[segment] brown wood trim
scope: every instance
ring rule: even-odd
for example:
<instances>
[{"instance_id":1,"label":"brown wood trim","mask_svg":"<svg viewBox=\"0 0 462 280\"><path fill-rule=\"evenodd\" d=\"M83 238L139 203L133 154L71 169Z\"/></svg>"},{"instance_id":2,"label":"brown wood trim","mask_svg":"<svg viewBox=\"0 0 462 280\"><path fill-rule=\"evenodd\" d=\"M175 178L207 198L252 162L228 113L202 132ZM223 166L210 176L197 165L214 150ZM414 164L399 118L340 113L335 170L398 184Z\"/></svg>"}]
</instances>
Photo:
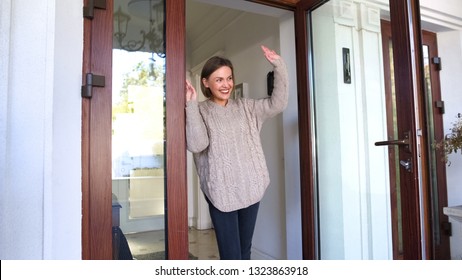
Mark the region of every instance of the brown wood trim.
<instances>
[{"instance_id":1,"label":"brown wood trim","mask_svg":"<svg viewBox=\"0 0 462 280\"><path fill-rule=\"evenodd\" d=\"M89 175L90 177L89 168L89 141L90 143L89 135L90 103L88 99L82 99L82 137L81 150L82 156L81 160L82 172L82 259L87 260L91 259L90 248L90 223L89 208L90 210L89 201ZM82 85L85 85L85 73L90 72L91 54L90 50L91 46L91 21L85 18L84 20L83 56L82 77ZM89 0L84 0L84 6L86 6Z\"/></svg>"},{"instance_id":2,"label":"brown wood trim","mask_svg":"<svg viewBox=\"0 0 462 280\"><path fill-rule=\"evenodd\" d=\"M299 0L247 0L245 1L256 3L265 5L277 8L279 8L293 11L296 9L296 5Z\"/></svg>"},{"instance_id":3,"label":"brown wood trim","mask_svg":"<svg viewBox=\"0 0 462 280\"><path fill-rule=\"evenodd\" d=\"M311 40L308 36L307 29L307 11L321 4L324 0L310 0L298 2L295 14L296 51L297 63L297 83L299 120L300 166L301 200L302 234L303 259L314 260L318 258L317 241L317 228L316 195L314 178L313 159L313 152L314 146L312 142L310 87L310 83L308 77L310 77L308 59L308 46Z\"/></svg>"},{"instance_id":4,"label":"brown wood trim","mask_svg":"<svg viewBox=\"0 0 462 280\"><path fill-rule=\"evenodd\" d=\"M308 145L300 144L300 169L301 203L302 235L303 259L312 260L316 259L315 246L316 242L315 233L315 225L314 220L315 216L313 203L314 199L313 194L313 172L311 158L311 153L312 147L311 142L310 111L310 101L308 89L309 82L307 78L308 73L307 60L307 47L306 18L305 11L301 9L297 9L295 17L296 48L297 66L297 83L299 119L299 143L308 143Z\"/></svg>"},{"instance_id":5,"label":"brown wood trim","mask_svg":"<svg viewBox=\"0 0 462 280\"><path fill-rule=\"evenodd\" d=\"M87 260L91 259L90 244L90 216L89 211L90 207L89 196L90 198L89 183L90 185L89 178L90 174L88 165L89 161L89 122L90 104L88 100L82 100L82 145L81 143L82 151L81 150L82 156L81 162L82 164L82 259Z\"/></svg>"},{"instance_id":6,"label":"brown wood trim","mask_svg":"<svg viewBox=\"0 0 462 280\"><path fill-rule=\"evenodd\" d=\"M297 3L297 9L300 9L305 11L305 13L309 11L311 11L325 3L331 1L329 0L302 0ZM305 16L306 18L306 13Z\"/></svg>"},{"instance_id":7,"label":"brown wood trim","mask_svg":"<svg viewBox=\"0 0 462 280\"><path fill-rule=\"evenodd\" d=\"M100 108L97 110L91 110L90 119L90 211L91 220L90 222L91 234L91 259L98 259L109 260L113 258L112 249L112 174L111 170L112 164L112 67L113 1L106 1L106 10L95 9L94 13L91 48L92 48L91 68L91 72L97 75L105 76L105 88L94 87L90 106Z\"/></svg>"},{"instance_id":8,"label":"brown wood trim","mask_svg":"<svg viewBox=\"0 0 462 280\"><path fill-rule=\"evenodd\" d=\"M82 84L86 84L85 77L86 72L105 76L106 87L93 89L93 98L82 100L82 210L83 214L82 221L82 259L97 259L108 260L112 259L112 209L111 154L111 138L112 70L112 28L113 0L108 0L106 4L106 10L94 9L95 17L91 20L84 19L84 49L83 78ZM94 105L99 110L91 109Z\"/></svg>"},{"instance_id":9,"label":"brown wood trim","mask_svg":"<svg viewBox=\"0 0 462 280\"><path fill-rule=\"evenodd\" d=\"M396 92L397 96L397 104L411 104L410 108L415 108L414 96L422 96L423 85L422 64L419 0L390 0L390 11L395 71L394 70ZM406 152L404 148L400 148L400 160L412 159L412 172L400 172L402 207L403 254L404 259L422 259L420 223L419 194L419 188L417 147L412 147L411 153ZM405 132L410 131L414 136L416 129L416 116L414 111L406 109L408 106L397 106L398 120L398 133L400 138L404 137ZM413 71L413 65L416 72ZM414 82L416 86L414 89Z\"/></svg>"},{"instance_id":10,"label":"brown wood trim","mask_svg":"<svg viewBox=\"0 0 462 280\"><path fill-rule=\"evenodd\" d=\"M185 0L169 0L164 3L166 3L166 113L166 138L167 172L166 176L167 196L167 255L168 259L188 259L188 232L186 160L185 113L185 82L186 68L185 63L186 59L185 54Z\"/></svg>"}]
</instances>

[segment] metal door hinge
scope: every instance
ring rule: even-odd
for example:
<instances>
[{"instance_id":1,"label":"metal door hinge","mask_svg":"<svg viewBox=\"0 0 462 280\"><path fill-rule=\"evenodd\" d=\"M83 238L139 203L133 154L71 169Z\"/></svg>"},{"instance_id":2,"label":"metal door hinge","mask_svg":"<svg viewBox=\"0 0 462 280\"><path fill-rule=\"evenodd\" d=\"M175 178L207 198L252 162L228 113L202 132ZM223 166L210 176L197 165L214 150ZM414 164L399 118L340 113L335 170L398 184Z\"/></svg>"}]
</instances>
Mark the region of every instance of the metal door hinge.
<instances>
[{"instance_id":1,"label":"metal door hinge","mask_svg":"<svg viewBox=\"0 0 462 280\"><path fill-rule=\"evenodd\" d=\"M440 114L444 114L445 112L445 106L444 101L440 101L442 100L438 101L435 101L435 107L439 109Z\"/></svg>"},{"instance_id":2,"label":"metal door hinge","mask_svg":"<svg viewBox=\"0 0 462 280\"><path fill-rule=\"evenodd\" d=\"M91 98L92 96L92 91L93 87L105 87L105 76L95 75L91 73L87 73L86 76L86 85L83 85L81 89L81 94L82 98Z\"/></svg>"},{"instance_id":3,"label":"metal door hinge","mask_svg":"<svg viewBox=\"0 0 462 280\"><path fill-rule=\"evenodd\" d=\"M432 63L436 65L436 69L439 71L441 71L442 70L441 59L440 57L433 57L432 59Z\"/></svg>"},{"instance_id":4,"label":"metal door hinge","mask_svg":"<svg viewBox=\"0 0 462 280\"><path fill-rule=\"evenodd\" d=\"M88 6L84 7L83 10L83 14L84 18L91 19L95 18L94 17L94 8L106 10L106 0L88 0Z\"/></svg>"},{"instance_id":5,"label":"metal door hinge","mask_svg":"<svg viewBox=\"0 0 462 280\"><path fill-rule=\"evenodd\" d=\"M444 233L449 236L452 236L452 224L449 222L444 221L443 223L442 221L442 228Z\"/></svg>"}]
</instances>

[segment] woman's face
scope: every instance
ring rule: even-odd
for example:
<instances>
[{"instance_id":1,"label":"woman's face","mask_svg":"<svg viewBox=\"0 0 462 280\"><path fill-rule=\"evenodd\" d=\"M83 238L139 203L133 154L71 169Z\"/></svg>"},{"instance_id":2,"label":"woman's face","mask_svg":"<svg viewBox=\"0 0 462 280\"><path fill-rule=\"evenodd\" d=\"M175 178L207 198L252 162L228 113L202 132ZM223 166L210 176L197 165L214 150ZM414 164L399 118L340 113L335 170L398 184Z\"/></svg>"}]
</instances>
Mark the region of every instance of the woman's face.
<instances>
[{"instance_id":1,"label":"woman's face","mask_svg":"<svg viewBox=\"0 0 462 280\"><path fill-rule=\"evenodd\" d=\"M227 103L233 89L234 84L233 80L232 71L230 67L226 66L222 66L216 70L210 75L208 79L204 78L202 82L206 88L209 88L212 94L211 100L216 103L225 106Z\"/></svg>"}]
</instances>

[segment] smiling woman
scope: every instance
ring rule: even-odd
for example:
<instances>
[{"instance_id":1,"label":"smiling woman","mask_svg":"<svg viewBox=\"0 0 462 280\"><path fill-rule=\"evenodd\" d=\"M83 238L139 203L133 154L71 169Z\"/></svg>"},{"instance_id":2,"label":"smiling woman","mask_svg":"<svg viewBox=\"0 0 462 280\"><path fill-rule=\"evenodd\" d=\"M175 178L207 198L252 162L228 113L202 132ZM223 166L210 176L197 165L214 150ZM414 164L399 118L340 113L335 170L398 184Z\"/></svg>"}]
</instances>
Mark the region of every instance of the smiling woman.
<instances>
[{"instance_id":1,"label":"smiling woman","mask_svg":"<svg viewBox=\"0 0 462 280\"><path fill-rule=\"evenodd\" d=\"M194 155L195 164L200 180L201 187L209 206L209 210L215 230L221 259L250 259L253 234L260 202L269 184L269 173L267 168L260 138L260 130L265 121L283 111L288 104L288 76L285 63L281 57L272 50L262 46L263 53L267 60L273 65L275 73L275 81L274 94L270 97L262 99L248 99L244 98L230 99L231 94L234 84L233 78L234 74L232 64L228 59L215 56L209 59L203 67L201 75L201 89L207 99L202 102L197 102L197 93L189 81L186 84L186 125L187 147Z\"/></svg>"},{"instance_id":2,"label":"smiling woman","mask_svg":"<svg viewBox=\"0 0 462 280\"><path fill-rule=\"evenodd\" d=\"M202 71L201 78L201 89L205 97L210 98L214 102L222 106L226 106L227 103L233 89L234 83L234 78L233 67L230 61L224 58L218 57L213 57L208 60Z\"/></svg>"}]
</instances>

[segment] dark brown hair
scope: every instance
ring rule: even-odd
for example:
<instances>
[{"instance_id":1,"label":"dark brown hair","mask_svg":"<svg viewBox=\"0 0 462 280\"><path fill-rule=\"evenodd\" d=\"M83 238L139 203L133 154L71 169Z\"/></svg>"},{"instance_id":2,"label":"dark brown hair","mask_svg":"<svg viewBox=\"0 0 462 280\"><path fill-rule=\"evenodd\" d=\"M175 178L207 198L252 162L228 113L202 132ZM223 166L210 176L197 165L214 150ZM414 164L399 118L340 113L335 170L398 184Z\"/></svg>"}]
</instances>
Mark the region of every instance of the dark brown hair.
<instances>
[{"instance_id":1,"label":"dark brown hair","mask_svg":"<svg viewBox=\"0 0 462 280\"><path fill-rule=\"evenodd\" d=\"M202 69L201 76L200 81L201 79L201 90L204 95L207 98L211 98L212 94L210 89L205 87L202 81L204 78L207 79L209 78L211 74L221 67L226 66L230 68L232 73L233 78L234 77L234 73L233 66L230 60L222 57L216 56L214 56L209 59L205 64Z\"/></svg>"}]
</instances>

